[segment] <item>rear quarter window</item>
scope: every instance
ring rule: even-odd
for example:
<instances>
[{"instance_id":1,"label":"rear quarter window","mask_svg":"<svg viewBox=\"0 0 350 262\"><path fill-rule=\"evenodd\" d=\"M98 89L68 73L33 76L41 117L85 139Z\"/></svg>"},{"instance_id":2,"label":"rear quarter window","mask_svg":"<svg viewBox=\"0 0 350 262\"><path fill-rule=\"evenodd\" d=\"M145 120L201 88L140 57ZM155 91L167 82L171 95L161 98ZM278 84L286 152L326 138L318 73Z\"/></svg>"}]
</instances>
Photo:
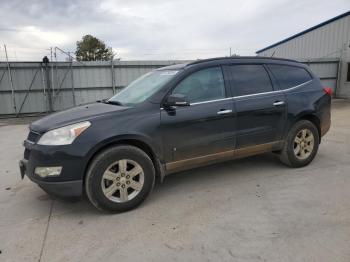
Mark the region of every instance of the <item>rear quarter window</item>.
<instances>
[{"instance_id":1,"label":"rear quarter window","mask_svg":"<svg viewBox=\"0 0 350 262\"><path fill-rule=\"evenodd\" d=\"M280 89L284 90L290 88L294 87L309 81L312 79L311 75L303 68L299 67L283 65L268 65L268 67L278 82Z\"/></svg>"}]
</instances>

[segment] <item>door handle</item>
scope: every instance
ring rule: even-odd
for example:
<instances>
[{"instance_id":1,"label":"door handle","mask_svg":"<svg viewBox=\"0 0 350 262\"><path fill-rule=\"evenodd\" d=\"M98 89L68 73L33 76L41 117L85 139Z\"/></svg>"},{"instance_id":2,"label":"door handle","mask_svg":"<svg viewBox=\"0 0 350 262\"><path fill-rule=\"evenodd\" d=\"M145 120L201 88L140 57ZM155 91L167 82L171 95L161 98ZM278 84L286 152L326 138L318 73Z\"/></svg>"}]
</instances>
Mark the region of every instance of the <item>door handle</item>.
<instances>
[{"instance_id":1,"label":"door handle","mask_svg":"<svg viewBox=\"0 0 350 262\"><path fill-rule=\"evenodd\" d=\"M221 110L216 113L219 115L229 114L232 113L232 110Z\"/></svg>"},{"instance_id":2,"label":"door handle","mask_svg":"<svg viewBox=\"0 0 350 262\"><path fill-rule=\"evenodd\" d=\"M273 103L273 106L278 106L283 105L286 103L283 101L277 101Z\"/></svg>"}]
</instances>

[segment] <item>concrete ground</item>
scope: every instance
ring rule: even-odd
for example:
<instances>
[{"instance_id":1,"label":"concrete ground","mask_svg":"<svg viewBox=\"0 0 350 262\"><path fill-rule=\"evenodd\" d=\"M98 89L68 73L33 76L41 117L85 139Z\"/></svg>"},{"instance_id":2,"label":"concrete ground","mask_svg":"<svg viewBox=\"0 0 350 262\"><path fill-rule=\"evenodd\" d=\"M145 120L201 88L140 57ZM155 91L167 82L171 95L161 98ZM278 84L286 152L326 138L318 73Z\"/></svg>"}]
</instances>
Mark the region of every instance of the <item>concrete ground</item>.
<instances>
[{"instance_id":1,"label":"concrete ground","mask_svg":"<svg viewBox=\"0 0 350 262\"><path fill-rule=\"evenodd\" d=\"M156 187L153 193L145 203L135 210L126 213L111 215L98 212L85 200L74 203L64 202L52 199L28 179L20 181L17 162L22 156L23 150L21 143L28 131L24 119L19 126L16 121L2 121L0 132L1 157L0 162L0 261L183 261L350 261L350 102L338 100L333 103L332 124L330 132L325 136L315 159L309 166L299 169L292 169L284 166L271 154L257 156L172 175L166 178L164 183Z\"/></svg>"}]
</instances>

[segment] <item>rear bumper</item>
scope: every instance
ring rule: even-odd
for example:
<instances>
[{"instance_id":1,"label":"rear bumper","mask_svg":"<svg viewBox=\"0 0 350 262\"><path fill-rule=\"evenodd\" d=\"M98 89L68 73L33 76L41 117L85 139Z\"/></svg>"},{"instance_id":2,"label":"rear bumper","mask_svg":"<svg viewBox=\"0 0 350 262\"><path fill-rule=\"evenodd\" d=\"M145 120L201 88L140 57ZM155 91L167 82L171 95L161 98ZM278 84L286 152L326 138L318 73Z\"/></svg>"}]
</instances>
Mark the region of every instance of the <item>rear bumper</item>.
<instances>
[{"instance_id":1,"label":"rear bumper","mask_svg":"<svg viewBox=\"0 0 350 262\"><path fill-rule=\"evenodd\" d=\"M331 121L330 119L328 120L323 122L320 128L321 130L320 129L321 137L323 137L329 130L331 125Z\"/></svg>"},{"instance_id":2,"label":"rear bumper","mask_svg":"<svg viewBox=\"0 0 350 262\"><path fill-rule=\"evenodd\" d=\"M331 99L329 95L325 94L321 100L320 101L319 107L318 109L319 113L320 125L320 136L322 137L329 131L331 124Z\"/></svg>"}]
</instances>

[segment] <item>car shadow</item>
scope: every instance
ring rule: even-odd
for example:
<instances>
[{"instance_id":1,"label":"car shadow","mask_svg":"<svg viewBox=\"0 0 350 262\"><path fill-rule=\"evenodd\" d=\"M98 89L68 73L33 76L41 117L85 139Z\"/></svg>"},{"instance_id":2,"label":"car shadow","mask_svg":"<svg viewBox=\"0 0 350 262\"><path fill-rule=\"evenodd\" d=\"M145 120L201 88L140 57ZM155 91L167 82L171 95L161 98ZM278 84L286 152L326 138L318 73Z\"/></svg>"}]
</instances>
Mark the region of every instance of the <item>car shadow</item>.
<instances>
[{"instance_id":1,"label":"car shadow","mask_svg":"<svg viewBox=\"0 0 350 262\"><path fill-rule=\"evenodd\" d=\"M279 170L289 169L279 161L277 156L272 153L267 153L240 159L232 160L189 170L168 175L161 184L157 184L151 196L151 200L146 202L157 201L164 198L170 190L176 190L176 188L185 187L204 187L209 185L213 182L228 183L234 183L241 179L250 180L258 179L262 176L271 176L281 171Z\"/></svg>"},{"instance_id":2,"label":"car shadow","mask_svg":"<svg viewBox=\"0 0 350 262\"><path fill-rule=\"evenodd\" d=\"M190 187L202 188L206 191L205 186L210 185L212 181L222 181L222 183L233 183L243 177L248 180L257 179L263 174L271 175L271 171L279 172L282 168L287 168L280 163L275 155L270 153L220 163L176 173L166 176L163 183L156 184L154 189L150 196L139 208L145 209L149 206L157 205L157 202L166 200L169 191L176 191L177 188ZM55 201L55 206L54 215L70 214L71 215L94 215L109 214L111 213L99 211L90 204L86 196L78 199L63 199L50 196L51 199ZM180 194L184 193L182 189Z\"/></svg>"}]
</instances>

